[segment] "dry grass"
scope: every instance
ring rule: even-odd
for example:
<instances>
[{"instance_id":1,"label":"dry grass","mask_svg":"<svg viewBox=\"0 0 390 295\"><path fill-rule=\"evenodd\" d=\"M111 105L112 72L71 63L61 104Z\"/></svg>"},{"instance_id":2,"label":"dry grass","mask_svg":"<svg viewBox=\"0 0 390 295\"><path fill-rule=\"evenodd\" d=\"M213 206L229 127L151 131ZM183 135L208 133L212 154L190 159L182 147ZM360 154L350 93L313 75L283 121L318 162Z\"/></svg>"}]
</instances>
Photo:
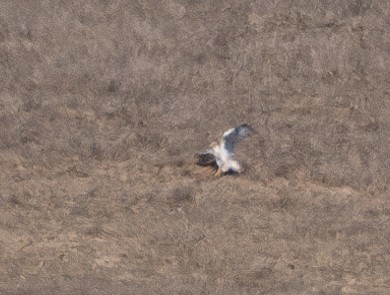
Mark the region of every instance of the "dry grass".
<instances>
[{"instance_id":1,"label":"dry grass","mask_svg":"<svg viewBox=\"0 0 390 295\"><path fill-rule=\"evenodd\" d=\"M0 12L0 203L0 294L386 294L390 294L389 211L388 184L390 180L390 104L388 88L390 75L389 8L385 1L299 2L205 1L168 1L157 5L152 1L33 1L2 1ZM238 153L246 168L243 176L214 178L211 171L194 165L193 155L214 140L227 128L244 121L254 127L258 134L242 144Z\"/></svg>"}]
</instances>

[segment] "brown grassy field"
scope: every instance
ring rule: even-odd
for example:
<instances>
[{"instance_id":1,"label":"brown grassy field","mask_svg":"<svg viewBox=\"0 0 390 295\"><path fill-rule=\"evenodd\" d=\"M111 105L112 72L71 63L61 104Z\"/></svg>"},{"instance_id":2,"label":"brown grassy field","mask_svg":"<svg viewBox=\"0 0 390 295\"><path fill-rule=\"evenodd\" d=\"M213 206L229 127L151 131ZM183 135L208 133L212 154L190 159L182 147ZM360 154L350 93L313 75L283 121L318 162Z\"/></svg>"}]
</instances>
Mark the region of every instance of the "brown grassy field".
<instances>
[{"instance_id":1,"label":"brown grassy field","mask_svg":"<svg viewBox=\"0 0 390 295\"><path fill-rule=\"evenodd\" d=\"M138 0L35 1L1 0L0 8L0 294L349 294L353 295L390 294L390 96L390 4L386 1L308 1L170 0L164 1ZM193 155L207 146L227 129L240 123L249 123L258 133L240 145L237 153L246 170L238 177L213 178L211 171L194 165Z\"/></svg>"}]
</instances>

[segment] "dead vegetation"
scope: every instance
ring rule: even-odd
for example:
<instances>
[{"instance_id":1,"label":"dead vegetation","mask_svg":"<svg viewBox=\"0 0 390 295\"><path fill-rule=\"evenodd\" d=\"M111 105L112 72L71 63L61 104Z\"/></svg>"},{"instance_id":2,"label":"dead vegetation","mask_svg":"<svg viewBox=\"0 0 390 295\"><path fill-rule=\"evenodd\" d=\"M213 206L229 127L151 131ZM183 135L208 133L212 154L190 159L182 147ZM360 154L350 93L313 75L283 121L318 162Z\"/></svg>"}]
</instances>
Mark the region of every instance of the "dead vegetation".
<instances>
[{"instance_id":1,"label":"dead vegetation","mask_svg":"<svg viewBox=\"0 0 390 295\"><path fill-rule=\"evenodd\" d=\"M0 205L0 294L369 294L388 294L390 289L389 268L389 210L388 185L390 177L389 27L389 10L386 1L301 2L281 1L169 1L158 6L152 1L33 1L2 1L0 12ZM239 177L212 178L212 171L194 165L194 153L203 149L226 129L244 122L254 127L258 133L238 149L246 171Z\"/></svg>"}]
</instances>

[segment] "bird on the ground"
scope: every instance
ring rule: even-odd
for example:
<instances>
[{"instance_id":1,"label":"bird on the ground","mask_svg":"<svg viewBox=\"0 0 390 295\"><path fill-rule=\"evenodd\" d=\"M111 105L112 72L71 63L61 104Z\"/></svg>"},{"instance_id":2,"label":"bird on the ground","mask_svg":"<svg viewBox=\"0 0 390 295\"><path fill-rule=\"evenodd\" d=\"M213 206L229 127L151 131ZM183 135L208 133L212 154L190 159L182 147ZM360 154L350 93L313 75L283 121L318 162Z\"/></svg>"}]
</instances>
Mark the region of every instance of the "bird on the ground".
<instances>
[{"instance_id":1,"label":"bird on the ground","mask_svg":"<svg viewBox=\"0 0 390 295\"><path fill-rule=\"evenodd\" d=\"M210 148L202 152L196 154L197 162L196 164L202 166L210 166L214 167L216 171L214 176L221 176L227 174L239 174L242 172L242 168L238 161L235 160L234 153L235 145L239 142L253 133L253 129L249 125L245 124L242 124L235 128L232 128L224 132L220 143L215 143L215 142L210 145Z\"/></svg>"}]
</instances>

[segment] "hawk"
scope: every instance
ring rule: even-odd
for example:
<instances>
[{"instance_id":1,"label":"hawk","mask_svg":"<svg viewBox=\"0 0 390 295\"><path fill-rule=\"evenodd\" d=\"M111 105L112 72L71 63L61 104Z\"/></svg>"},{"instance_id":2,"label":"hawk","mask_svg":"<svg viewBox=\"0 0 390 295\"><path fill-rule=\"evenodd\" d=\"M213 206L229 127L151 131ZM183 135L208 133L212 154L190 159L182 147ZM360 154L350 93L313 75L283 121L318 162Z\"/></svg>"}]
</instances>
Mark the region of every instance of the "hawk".
<instances>
[{"instance_id":1,"label":"hawk","mask_svg":"<svg viewBox=\"0 0 390 295\"><path fill-rule=\"evenodd\" d=\"M253 129L249 125L245 124L240 125L230 129L224 132L220 143L215 143L215 142L210 145L210 148L202 152L196 154L197 162L196 164L200 166L210 166L214 167L216 171L215 176L221 176L227 174L238 174L242 172L241 166L234 158L234 153L235 145L239 142L253 133Z\"/></svg>"}]
</instances>

